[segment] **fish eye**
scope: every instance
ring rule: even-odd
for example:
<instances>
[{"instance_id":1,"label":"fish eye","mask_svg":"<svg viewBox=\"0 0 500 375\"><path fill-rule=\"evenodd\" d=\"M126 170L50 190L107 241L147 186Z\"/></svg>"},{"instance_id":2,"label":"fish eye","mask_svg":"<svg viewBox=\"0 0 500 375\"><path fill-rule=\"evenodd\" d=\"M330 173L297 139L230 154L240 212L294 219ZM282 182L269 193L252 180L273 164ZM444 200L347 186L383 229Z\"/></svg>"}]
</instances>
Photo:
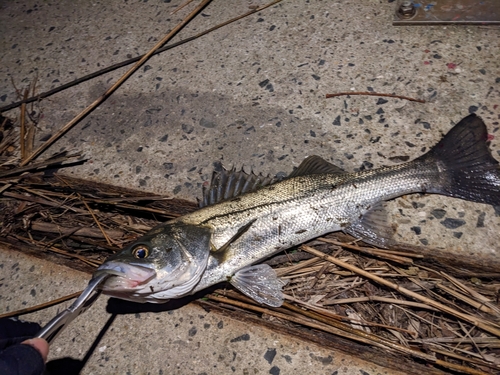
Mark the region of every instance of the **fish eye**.
<instances>
[{"instance_id":1,"label":"fish eye","mask_svg":"<svg viewBox=\"0 0 500 375\"><path fill-rule=\"evenodd\" d=\"M143 245L137 245L132 251L132 253L135 258L142 259L147 258L149 255L149 249L147 246Z\"/></svg>"}]
</instances>

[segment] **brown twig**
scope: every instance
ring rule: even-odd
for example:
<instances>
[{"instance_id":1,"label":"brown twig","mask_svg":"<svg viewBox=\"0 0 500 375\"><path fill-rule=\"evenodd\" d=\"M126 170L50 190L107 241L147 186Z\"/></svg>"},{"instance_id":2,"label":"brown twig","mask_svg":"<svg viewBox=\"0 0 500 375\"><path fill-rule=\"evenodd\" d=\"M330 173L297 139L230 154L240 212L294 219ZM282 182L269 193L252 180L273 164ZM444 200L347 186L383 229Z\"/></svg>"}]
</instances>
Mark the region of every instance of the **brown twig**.
<instances>
[{"instance_id":1,"label":"brown twig","mask_svg":"<svg viewBox=\"0 0 500 375\"><path fill-rule=\"evenodd\" d=\"M58 304L77 297L83 292L83 290L78 292L67 295L60 298L56 299L34 306L6 313L0 315L0 319L13 317L22 315L38 311Z\"/></svg>"},{"instance_id":2,"label":"brown twig","mask_svg":"<svg viewBox=\"0 0 500 375\"><path fill-rule=\"evenodd\" d=\"M172 15L176 13L191 3L194 0L188 0L183 4L179 5L175 10L170 13L171 15L172 13Z\"/></svg>"},{"instance_id":3,"label":"brown twig","mask_svg":"<svg viewBox=\"0 0 500 375\"><path fill-rule=\"evenodd\" d=\"M35 221L31 223L31 229L37 231L51 233L57 233L64 236L70 236L74 235L79 236L102 239L103 237L103 233L101 229L94 228L90 227L63 227L57 224L47 222L39 221ZM119 230L111 230L109 229L104 231L108 237L119 239L125 234Z\"/></svg>"},{"instance_id":4,"label":"brown twig","mask_svg":"<svg viewBox=\"0 0 500 375\"><path fill-rule=\"evenodd\" d=\"M92 217L94 221L97 225L107 242L109 246L112 246L113 244L110 238L100 223L93 211L80 194L78 194L78 195L80 199L83 203Z\"/></svg>"},{"instance_id":5,"label":"brown twig","mask_svg":"<svg viewBox=\"0 0 500 375\"><path fill-rule=\"evenodd\" d=\"M175 214L171 212L165 210L137 205L123 203L111 200L103 199L90 198L86 198L89 202L106 204L113 205L119 208L127 209L142 212L147 212L155 214L162 215L168 218L174 218L180 216L179 214ZM166 198L162 199L163 200Z\"/></svg>"},{"instance_id":6,"label":"brown twig","mask_svg":"<svg viewBox=\"0 0 500 375\"><path fill-rule=\"evenodd\" d=\"M91 112L108 97L119 87L141 66L161 47L169 40L205 7L212 0L203 0L191 13L176 26L163 38L147 53L115 83L108 89L97 99L57 132L30 155L19 165L24 166L39 155L70 129L77 123Z\"/></svg>"},{"instance_id":7,"label":"brown twig","mask_svg":"<svg viewBox=\"0 0 500 375\"><path fill-rule=\"evenodd\" d=\"M68 206L56 201L43 199L22 194L14 193L10 192L6 192L2 194L7 197L24 201L41 204L51 207L61 208L69 210L75 212L79 212L81 213L86 211Z\"/></svg>"},{"instance_id":8,"label":"brown twig","mask_svg":"<svg viewBox=\"0 0 500 375\"><path fill-rule=\"evenodd\" d=\"M36 70L35 73L35 77L33 81L32 88L32 97L34 97L36 92L38 79L38 70ZM32 101L31 106L31 111L35 110L34 109L34 105ZM24 98L25 102L27 98Z\"/></svg>"},{"instance_id":9,"label":"brown twig","mask_svg":"<svg viewBox=\"0 0 500 375\"><path fill-rule=\"evenodd\" d=\"M417 99L405 96L398 95L394 94L379 93L373 92L343 92L339 93L331 94L326 94L326 98L329 98L341 96L357 95L374 96L387 97L396 98L422 103L426 103L426 101L421 99Z\"/></svg>"},{"instance_id":10,"label":"brown twig","mask_svg":"<svg viewBox=\"0 0 500 375\"><path fill-rule=\"evenodd\" d=\"M472 289L468 287L458 280L450 275L449 275L444 272L439 273L451 282L457 287L472 296L475 300L480 302L480 306L476 308L480 308L485 305L489 310L491 310L490 314L496 315L498 319L500 316L500 307L496 305L486 298Z\"/></svg>"},{"instance_id":11,"label":"brown twig","mask_svg":"<svg viewBox=\"0 0 500 375\"><path fill-rule=\"evenodd\" d=\"M25 149L26 143L26 126L25 121L26 107L26 103L21 104L20 123L20 146L21 162L26 156L26 147ZM27 98L28 94L28 90L25 90L24 97L23 96L24 101Z\"/></svg>"},{"instance_id":12,"label":"brown twig","mask_svg":"<svg viewBox=\"0 0 500 375\"><path fill-rule=\"evenodd\" d=\"M440 343L438 344L445 343L455 344L466 343L470 343L470 339L462 337L430 337L432 338L427 338L410 340L410 342L415 343ZM475 342L480 345L495 345L496 348L500 347L500 339L493 337L474 337Z\"/></svg>"},{"instance_id":13,"label":"brown twig","mask_svg":"<svg viewBox=\"0 0 500 375\"><path fill-rule=\"evenodd\" d=\"M454 297L459 299L465 303L466 303L479 310L485 312L489 314L495 314L494 310L493 310L487 306L486 306L482 303L476 301L464 295L453 289L446 286L441 283L436 283L436 287L453 296Z\"/></svg>"},{"instance_id":14,"label":"brown twig","mask_svg":"<svg viewBox=\"0 0 500 375\"><path fill-rule=\"evenodd\" d=\"M11 83L14 88L15 91L18 98L22 98L21 90L17 88L17 86L15 84L13 76L11 76L10 79L11 79Z\"/></svg>"},{"instance_id":15,"label":"brown twig","mask_svg":"<svg viewBox=\"0 0 500 375\"><path fill-rule=\"evenodd\" d=\"M50 192L37 189L33 189L29 187L24 186L20 185L18 188L34 196L42 197L45 201L36 202L42 204L47 204L46 201L51 202L56 206L52 207L60 207L73 212L77 212L84 213L84 210L68 206L67 204L76 199L72 194L68 196L64 195L62 196L59 194L50 194ZM61 201L50 197L63 198Z\"/></svg>"},{"instance_id":16,"label":"brown twig","mask_svg":"<svg viewBox=\"0 0 500 375\"><path fill-rule=\"evenodd\" d=\"M295 265L290 266L277 269L276 270L277 275L280 277L285 276L291 273L304 268L312 265L321 261L321 259L317 258L311 258L311 259L303 261Z\"/></svg>"},{"instance_id":17,"label":"brown twig","mask_svg":"<svg viewBox=\"0 0 500 375\"><path fill-rule=\"evenodd\" d=\"M486 366L493 369L498 370L498 366L492 364L484 361L478 360L474 358L466 357L459 355L448 350L443 350L439 348L436 347L436 345L431 345L431 350L436 353L439 354L453 358L461 361L465 361L476 364L480 366ZM453 349L457 350L456 348Z\"/></svg>"},{"instance_id":18,"label":"brown twig","mask_svg":"<svg viewBox=\"0 0 500 375\"><path fill-rule=\"evenodd\" d=\"M373 248L363 247L358 246L333 240L326 238L318 238L321 242L329 243L349 249L358 251L367 254L390 260L401 264L408 265L414 264L412 258L423 258L423 255L419 254L408 253L404 253L400 251L382 250Z\"/></svg>"},{"instance_id":19,"label":"brown twig","mask_svg":"<svg viewBox=\"0 0 500 375\"><path fill-rule=\"evenodd\" d=\"M332 298L324 302L323 305L328 306L326 305L341 304L347 304L363 302L381 302L391 304L396 304L408 306L415 307L422 309L426 309L435 311L439 311L439 310L430 306L429 305L411 301L394 299L395 298L390 298L378 296L367 296L365 297L357 297L341 299L334 299Z\"/></svg>"},{"instance_id":20,"label":"brown twig","mask_svg":"<svg viewBox=\"0 0 500 375\"><path fill-rule=\"evenodd\" d=\"M28 125L24 142L25 142L25 154L28 155L32 153L34 147L35 137L35 133L36 129L33 122L29 122Z\"/></svg>"}]
</instances>

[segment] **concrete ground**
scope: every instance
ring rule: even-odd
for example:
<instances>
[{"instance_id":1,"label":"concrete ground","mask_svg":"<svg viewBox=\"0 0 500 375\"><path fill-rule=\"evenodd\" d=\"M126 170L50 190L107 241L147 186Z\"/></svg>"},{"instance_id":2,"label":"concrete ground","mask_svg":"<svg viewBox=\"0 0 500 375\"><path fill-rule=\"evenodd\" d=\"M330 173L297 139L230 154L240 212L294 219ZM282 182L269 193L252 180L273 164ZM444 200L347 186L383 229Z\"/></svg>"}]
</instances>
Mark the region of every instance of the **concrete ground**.
<instances>
[{"instance_id":1,"label":"concrete ground","mask_svg":"<svg viewBox=\"0 0 500 375\"><path fill-rule=\"evenodd\" d=\"M54 144L44 156L66 149L84 152L89 162L64 172L99 181L194 200L218 162L264 173L288 173L308 155L316 154L348 170L392 165L421 155L461 118L474 111L487 123L494 157L499 158L500 68L499 28L479 26L391 26L396 2L356 0L318 1L285 0L279 4L152 58L114 94ZM186 15L193 5L171 15L182 1L173 0L76 2L69 0L55 2L0 0L0 107L17 100L16 91L36 82L37 94L120 61L145 53ZM149 373L228 373L232 371L228 343L250 329L252 340L238 344L236 373L272 373L274 364L285 373L310 365L312 351L325 355L320 348L309 349L292 339L270 365L261 354L286 338L276 339L271 332L224 322L224 331L215 328L220 319L189 305L169 314L151 314L134 321L117 318L107 333L120 332L91 357L83 373L140 373L158 357L165 361ZM449 198L413 195L392 202L393 216L401 241L449 250L449 257L498 259L500 218L493 207ZM39 273L35 282L25 265L31 261L18 254L1 255L18 263L19 271L2 270L2 278L16 281L15 288L2 286L1 295L8 296L11 310L75 291L85 286L85 277L45 265L53 274ZM76 86L28 107L38 121L37 144L47 139L99 96L124 73L124 68ZM62 337L53 351L53 357L81 356L109 316L103 312L104 297L90 314ZM245 12L264 1L235 0L231 2L215 0L173 39L178 41ZM426 104L399 99L356 96L325 99L325 94L349 91L369 91L398 94L426 100ZM333 365L321 373L378 372L367 365L351 363L338 371ZM45 292L30 296L36 282L44 285ZM46 323L54 309L33 318ZM187 368L185 364L194 357L200 363ZM194 326L197 332L191 339L188 330ZM284 357L296 355L291 366ZM5 114L17 118L18 109ZM181 328L165 327L175 321Z\"/></svg>"}]
</instances>

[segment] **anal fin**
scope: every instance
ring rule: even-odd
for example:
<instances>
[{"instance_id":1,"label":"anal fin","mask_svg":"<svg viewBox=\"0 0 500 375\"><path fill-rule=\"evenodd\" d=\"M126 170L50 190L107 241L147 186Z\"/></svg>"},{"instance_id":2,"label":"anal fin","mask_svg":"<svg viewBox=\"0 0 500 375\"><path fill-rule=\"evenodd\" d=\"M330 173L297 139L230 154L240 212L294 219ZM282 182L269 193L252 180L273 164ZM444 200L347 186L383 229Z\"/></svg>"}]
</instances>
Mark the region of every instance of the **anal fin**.
<instances>
[{"instance_id":1,"label":"anal fin","mask_svg":"<svg viewBox=\"0 0 500 375\"><path fill-rule=\"evenodd\" d=\"M396 243L394 239L395 230L390 225L387 219L387 213L384 202L380 202L368 209L368 210L360 219L350 224L348 227L344 228L344 232L375 246L383 248L387 248Z\"/></svg>"},{"instance_id":2,"label":"anal fin","mask_svg":"<svg viewBox=\"0 0 500 375\"><path fill-rule=\"evenodd\" d=\"M247 267L240 270L228 280L232 285L246 295L258 302L273 307L279 307L283 304L284 298L282 288L286 283L277 277L275 270L266 264L260 264Z\"/></svg>"}]
</instances>

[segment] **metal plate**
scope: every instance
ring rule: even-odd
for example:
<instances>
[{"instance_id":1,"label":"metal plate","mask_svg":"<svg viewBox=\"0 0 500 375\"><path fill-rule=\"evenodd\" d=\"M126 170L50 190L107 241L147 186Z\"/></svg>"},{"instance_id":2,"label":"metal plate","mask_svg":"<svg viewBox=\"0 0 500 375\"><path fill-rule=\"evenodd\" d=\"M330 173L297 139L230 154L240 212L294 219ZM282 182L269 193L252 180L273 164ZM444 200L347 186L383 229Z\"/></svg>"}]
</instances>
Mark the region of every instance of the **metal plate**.
<instances>
[{"instance_id":1,"label":"metal plate","mask_svg":"<svg viewBox=\"0 0 500 375\"><path fill-rule=\"evenodd\" d=\"M424 1L398 1L395 12L393 25L421 25L444 24L462 24L485 25L500 25L500 0L446 0Z\"/></svg>"}]
</instances>

